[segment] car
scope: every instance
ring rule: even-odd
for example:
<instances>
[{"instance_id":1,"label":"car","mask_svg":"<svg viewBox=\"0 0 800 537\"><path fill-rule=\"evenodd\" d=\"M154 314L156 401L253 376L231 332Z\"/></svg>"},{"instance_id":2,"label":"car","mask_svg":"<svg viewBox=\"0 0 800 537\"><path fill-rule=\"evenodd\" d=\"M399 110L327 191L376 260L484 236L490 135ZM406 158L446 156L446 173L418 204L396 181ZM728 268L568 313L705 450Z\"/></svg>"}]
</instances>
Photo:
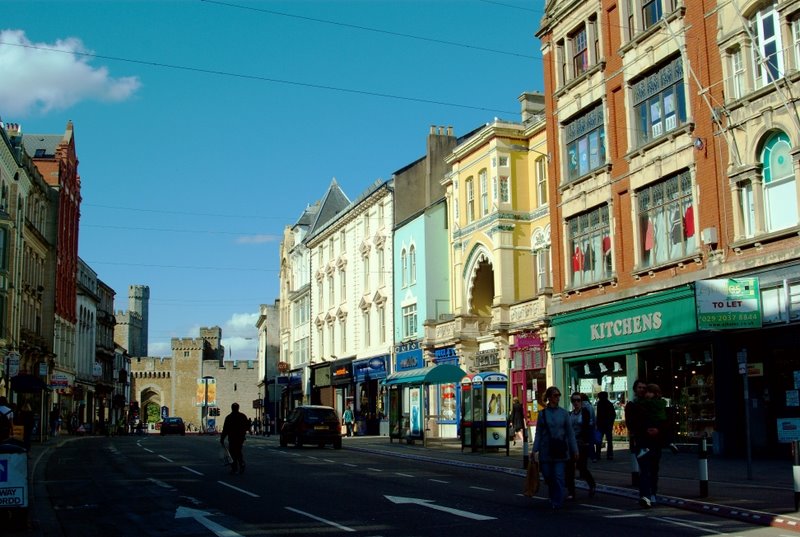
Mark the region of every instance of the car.
<instances>
[{"instance_id":1,"label":"car","mask_svg":"<svg viewBox=\"0 0 800 537\"><path fill-rule=\"evenodd\" d=\"M184 437L186 430L185 424L181 417L168 417L163 419L161 423L160 430L160 435L175 434L179 434Z\"/></svg>"},{"instance_id":2,"label":"car","mask_svg":"<svg viewBox=\"0 0 800 537\"><path fill-rule=\"evenodd\" d=\"M302 405L293 409L281 427L279 442L281 447L285 447L290 443L297 447L301 447L305 444L316 445L323 447L327 444L331 444L334 449L342 449L341 423L334 408L320 405Z\"/></svg>"}]
</instances>

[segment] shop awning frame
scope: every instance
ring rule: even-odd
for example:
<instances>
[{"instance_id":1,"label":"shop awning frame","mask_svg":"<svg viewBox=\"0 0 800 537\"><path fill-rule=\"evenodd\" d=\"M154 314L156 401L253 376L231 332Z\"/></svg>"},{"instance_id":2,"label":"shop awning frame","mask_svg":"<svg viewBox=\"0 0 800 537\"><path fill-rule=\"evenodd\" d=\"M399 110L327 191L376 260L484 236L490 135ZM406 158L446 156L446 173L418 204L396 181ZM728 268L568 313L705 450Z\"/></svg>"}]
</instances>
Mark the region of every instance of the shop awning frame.
<instances>
[{"instance_id":1,"label":"shop awning frame","mask_svg":"<svg viewBox=\"0 0 800 537\"><path fill-rule=\"evenodd\" d=\"M451 364L440 364L433 366L396 372L388 376L382 383L388 386L414 384L440 384L459 383L467 374L458 366Z\"/></svg>"}]
</instances>

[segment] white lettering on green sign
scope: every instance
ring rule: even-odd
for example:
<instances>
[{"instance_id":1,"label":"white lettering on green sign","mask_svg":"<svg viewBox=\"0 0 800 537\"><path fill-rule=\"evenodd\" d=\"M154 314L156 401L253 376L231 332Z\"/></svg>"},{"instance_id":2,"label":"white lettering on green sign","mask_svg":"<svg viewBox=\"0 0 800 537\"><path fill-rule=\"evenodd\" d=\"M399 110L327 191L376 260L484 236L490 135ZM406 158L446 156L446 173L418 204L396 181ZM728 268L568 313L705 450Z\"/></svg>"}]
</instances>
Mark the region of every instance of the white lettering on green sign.
<instances>
[{"instance_id":1,"label":"white lettering on green sign","mask_svg":"<svg viewBox=\"0 0 800 537\"><path fill-rule=\"evenodd\" d=\"M660 311L649 313L590 325L591 336L591 340L601 340L633 334L637 334L660 329L662 325L662 315Z\"/></svg>"}]
</instances>

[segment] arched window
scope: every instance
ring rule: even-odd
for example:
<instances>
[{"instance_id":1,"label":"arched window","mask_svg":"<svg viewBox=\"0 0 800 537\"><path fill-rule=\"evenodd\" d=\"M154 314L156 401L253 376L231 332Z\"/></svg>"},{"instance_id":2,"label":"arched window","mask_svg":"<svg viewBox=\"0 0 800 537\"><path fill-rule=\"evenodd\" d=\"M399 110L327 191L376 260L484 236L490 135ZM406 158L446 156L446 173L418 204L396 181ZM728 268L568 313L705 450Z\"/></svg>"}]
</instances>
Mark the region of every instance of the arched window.
<instances>
[{"instance_id":1,"label":"arched window","mask_svg":"<svg viewBox=\"0 0 800 537\"><path fill-rule=\"evenodd\" d=\"M798 221L796 181L794 176L793 161L790 153L791 145L789 138L785 133L779 132L772 135L765 144L761 158L763 167L765 231L769 232L787 228L797 225Z\"/></svg>"},{"instance_id":2,"label":"arched window","mask_svg":"<svg viewBox=\"0 0 800 537\"><path fill-rule=\"evenodd\" d=\"M409 250L409 284L416 284L416 257L415 246L412 245Z\"/></svg>"},{"instance_id":3,"label":"arched window","mask_svg":"<svg viewBox=\"0 0 800 537\"><path fill-rule=\"evenodd\" d=\"M408 260L407 253L404 248L401 253L401 287L406 287L408 284L407 274L408 268Z\"/></svg>"}]
</instances>

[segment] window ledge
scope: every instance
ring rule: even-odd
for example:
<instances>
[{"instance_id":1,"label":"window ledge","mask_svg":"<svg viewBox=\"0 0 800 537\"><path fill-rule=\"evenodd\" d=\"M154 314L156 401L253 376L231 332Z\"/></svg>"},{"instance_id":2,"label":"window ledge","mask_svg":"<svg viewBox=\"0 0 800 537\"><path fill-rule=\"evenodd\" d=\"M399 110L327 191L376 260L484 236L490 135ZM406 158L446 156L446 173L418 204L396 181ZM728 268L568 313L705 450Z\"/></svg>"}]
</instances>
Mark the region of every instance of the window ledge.
<instances>
[{"instance_id":1,"label":"window ledge","mask_svg":"<svg viewBox=\"0 0 800 537\"><path fill-rule=\"evenodd\" d=\"M606 162L606 163L595 169L583 175L568 182L562 184L558 187L561 194L570 188L574 187L587 180L598 177L605 174L610 174L611 170L611 162Z\"/></svg>"},{"instance_id":2,"label":"window ledge","mask_svg":"<svg viewBox=\"0 0 800 537\"><path fill-rule=\"evenodd\" d=\"M661 272L667 269L674 268L682 269L689 265L694 264L701 265L703 261L703 254L699 250L692 254L691 254L656 265L645 267L635 267L631 274L637 280L647 277L655 277L656 273Z\"/></svg>"},{"instance_id":3,"label":"window ledge","mask_svg":"<svg viewBox=\"0 0 800 537\"><path fill-rule=\"evenodd\" d=\"M726 107L728 111L732 111L742 107L746 107L753 104L776 91L774 84L769 83L746 93L738 99L726 100ZM787 69L783 77L776 80L777 86L781 89L791 89L795 87L800 78L800 71L793 69Z\"/></svg>"},{"instance_id":4,"label":"window ledge","mask_svg":"<svg viewBox=\"0 0 800 537\"><path fill-rule=\"evenodd\" d=\"M629 162L638 157L642 157L649 151L661 145L666 142L673 142L679 137L683 135L690 135L695 129L695 124L692 119L688 119L686 123L679 127L662 135L659 137L650 141L643 145L637 147L625 155L624 158Z\"/></svg>"},{"instance_id":5,"label":"window ledge","mask_svg":"<svg viewBox=\"0 0 800 537\"><path fill-rule=\"evenodd\" d=\"M618 284L617 278L615 275L604 279L589 283L584 284L574 287L569 287L565 288L564 293L565 298L569 298L572 296L580 296L583 291L587 291L598 288L603 288L606 286L616 287Z\"/></svg>"},{"instance_id":6,"label":"window ledge","mask_svg":"<svg viewBox=\"0 0 800 537\"><path fill-rule=\"evenodd\" d=\"M800 225L772 232L766 233L752 237L737 239L731 242L730 246L738 255L743 249L752 248L759 250L766 244L797 235L800 235Z\"/></svg>"},{"instance_id":7,"label":"window ledge","mask_svg":"<svg viewBox=\"0 0 800 537\"><path fill-rule=\"evenodd\" d=\"M593 66L580 75L571 79L557 90L554 95L555 99L559 99L569 92L569 91L578 86L584 81L590 78L595 72L602 72L605 68L605 60L601 59Z\"/></svg>"}]
</instances>

